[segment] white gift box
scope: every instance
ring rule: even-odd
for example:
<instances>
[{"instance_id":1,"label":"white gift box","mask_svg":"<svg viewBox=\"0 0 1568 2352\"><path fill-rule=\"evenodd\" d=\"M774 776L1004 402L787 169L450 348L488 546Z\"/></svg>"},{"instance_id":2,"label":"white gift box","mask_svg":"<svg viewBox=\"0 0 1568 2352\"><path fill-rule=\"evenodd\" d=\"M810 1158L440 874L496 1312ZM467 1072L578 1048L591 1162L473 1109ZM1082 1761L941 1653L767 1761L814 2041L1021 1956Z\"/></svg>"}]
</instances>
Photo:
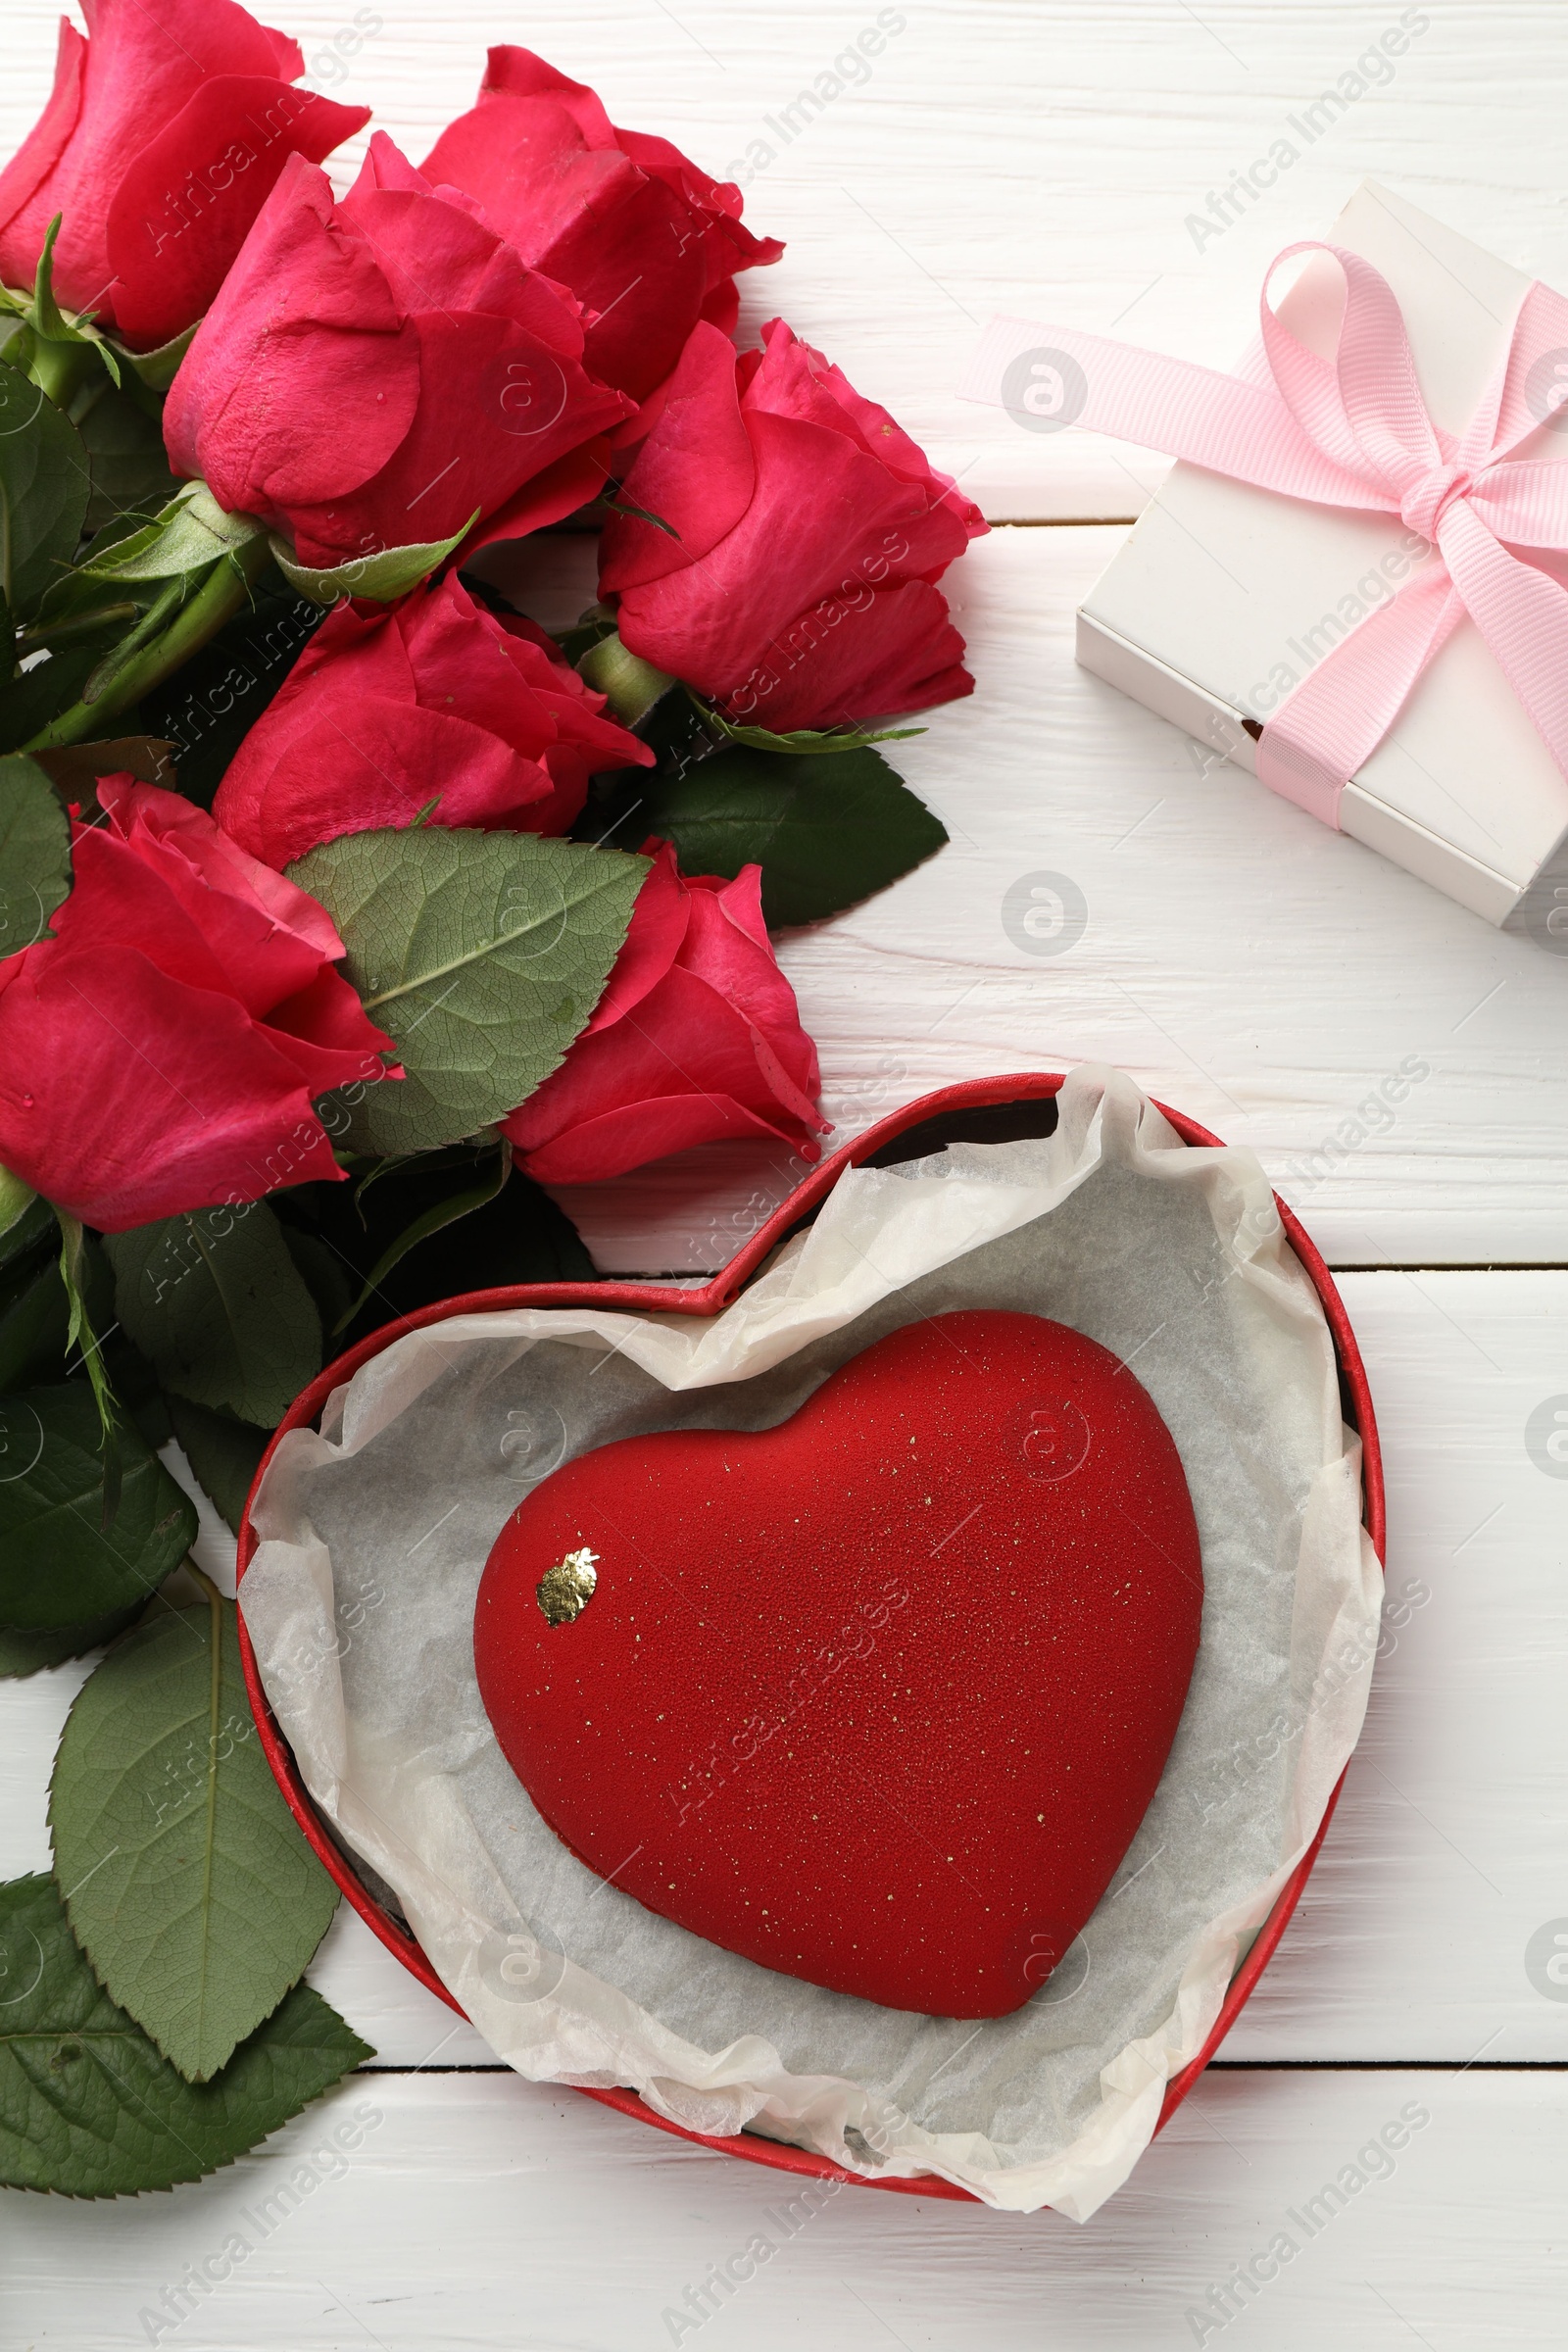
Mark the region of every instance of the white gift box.
<instances>
[{"instance_id":1,"label":"white gift box","mask_svg":"<svg viewBox=\"0 0 1568 2352\"><path fill-rule=\"evenodd\" d=\"M1283 699L1364 615L1436 553L1397 517L1308 504L1179 462L1077 613L1077 662L1253 773L1255 737ZM1568 785L1468 615L1422 674L1394 726L1343 792L1341 829L1498 926L1527 929L1556 952L1568 952ZM1348 204L1329 239L1363 256L1387 278L1400 306L1427 408L1438 425L1461 433L1498 363L1529 278L1370 181ZM1315 352L1332 355L1343 286L1336 265L1319 253L1276 306L1283 321ZM1526 455L1568 462L1568 412L1544 407L1544 422ZM1237 371L1260 381L1260 349ZM1562 353L1560 381L1568 394L1568 351Z\"/></svg>"}]
</instances>

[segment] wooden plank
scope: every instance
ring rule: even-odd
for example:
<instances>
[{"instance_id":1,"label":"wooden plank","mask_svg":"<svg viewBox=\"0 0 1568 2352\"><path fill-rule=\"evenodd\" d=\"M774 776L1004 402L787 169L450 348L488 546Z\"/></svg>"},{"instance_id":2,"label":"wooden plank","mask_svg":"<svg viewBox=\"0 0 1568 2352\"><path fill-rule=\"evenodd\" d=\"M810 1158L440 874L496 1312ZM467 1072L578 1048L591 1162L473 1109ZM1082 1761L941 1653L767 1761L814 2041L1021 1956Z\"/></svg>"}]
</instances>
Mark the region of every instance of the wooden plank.
<instances>
[{"instance_id":1,"label":"wooden plank","mask_svg":"<svg viewBox=\"0 0 1568 2352\"><path fill-rule=\"evenodd\" d=\"M1492 927L1351 841L1332 833L1073 663L1072 613L1122 538L1117 528L1000 529L973 547L946 579L978 681L974 698L928 714L927 733L896 748L899 766L951 828L950 848L859 909L780 939L780 957L822 1056L825 1112L849 1134L932 1088L978 1074L1109 1060L1232 1143L1250 1144L1336 1264L1568 1260L1568 1197L1561 1180L1568 1103L1562 1081L1568 959ZM563 1198L604 1268L691 1270L722 1263L800 1174L789 1152L721 1145ZM561 536L526 544L504 570L514 596L549 625L572 616L593 594L592 545ZM1087 909L1081 938L1047 956L1004 928L1007 891L1039 874L1065 876ZM1421 1071L1393 1109L1377 1100L1403 1070Z\"/></svg>"},{"instance_id":2,"label":"wooden plank","mask_svg":"<svg viewBox=\"0 0 1568 2352\"><path fill-rule=\"evenodd\" d=\"M1564 2283L1559 2196L1543 2191L1568 2165L1568 2108L1560 2076L1473 2071L1210 2075L1120 2193L1087 2226L847 2186L818 2200L775 2173L691 2147L580 2098L504 2078L358 2078L232 2168L177 2194L84 2206L58 2199L4 2200L6 2342L89 2352L159 2342L225 2352L287 2344L293 2352L425 2352L432 2345L546 2352L567 2345L641 2352L689 2343L849 2352L883 2343L915 2352L1148 2352L1151 2346L1244 2340L1281 2352L1385 2352L1417 2339L1437 2352L1561 2343ZM711 2319L698 2328L687 2293L732 2263L730 2295L710 2287ZM160 2326L191 2266L210 2290L185 2293L183 2324ZM340 2124L359 2144L339 2156L327 2136ZM1233 2284L1240 2265L1253 2266L1251 2290Z\"/></svg>"},{"instance_id":3,"label":"wooden plank","mask_svg":"<svg viewBox=\"0 0 1568 2352\"><path fill-rule=\"evenodd\" d=\"M1568 2061L1568 1987L1549 1987L1535 1943L1568 1909L1561 1858L1568 1845L1568 1609L1561 1581L1568 1483L1543 1452L1550 1400L1568 1392L1562 1338L1568 1276L1536 1272L1346 1275L1341 1284L1368 1367L1386 1461L1390 1540L1384 1646L1347 1789L1298 1917L1225 2050L1230 2058L1493 2057Z\"/></svg>"},{"instance_id":4,"label":"wooden plank","mask_svg":"<svg viewBox=\"0 0 1568 2352\"><path fill-rule=\"evenodd\" d=\"M1425 0L1402 53L1356 68L1402 20L1396 0L1372 14L1356 0L1282 8L1261 0L1118 0L1087 13L1065 0L925 0L896 9L804 0L782 12L685 0L676 8L552 0L520 19L511 0L480 0L446 21L416 0L376 0L377 29L348 61L332 54L333 35L357 39L346 0L293 0L286 14L317 88L372 105L376 119L417 161L443 123L471 103L487 42L524 39L564 71L599 86L614 119L672 138L713 172L744 165L748 220L789 243L784 261L746 285L744 327L782 313L904 420L993 516L1115 516L1135 514L1163 463L1075 431L1043 434L956 400L954 386L979 328L997 310L1107 332L1226 368L1252 336L1261 275L1273 255L1298 238L1324 235L1360 177L1374 175L1515 263L1568 286L1568 220L1549 198L1568 85L1568 22L1552 0ZM9 153L41 108L52 69L57 0L9 0L0 150ZM1225 198L1243 172L1283 143L1298 151L1272 187ZM894 23L878 55L835 70L862 33ZM337 175L357 161L364 138L344 148Z\"/></svg>"},{"instance_id":5,"label":"wooden plank","mask_svg":"<svg viewBox=\"0 0 1568 2352\"><path fill-rule=\"evenodd\" d=\"M1362 1745L1305 1900L1225 2051L1236 2059L1466 2061L1484 2045L1490 2059L1568 2062L1568 2007L1526 1963L1534 1937L1568 1911L1560 1860L1568 1845L1568 1616L1561 1566L1568 1481L1544 1473L1525 1446L1532 1414L1568 1388L1561 1336L1568 1310L1568 1273L1384 1273L1348 1275L1344 1292L1366 1357L1389 1463L1391 1621ZM331 1929L311 1977L376 2047L383 2062L409 2066L485 2063L486 2046L412 1981L347 1911ZM9 1688L0 1710L0 1877L48 1865L44 1789L61 1724L83 1671L79 1663Z\"/></svg>"}]
</instances>

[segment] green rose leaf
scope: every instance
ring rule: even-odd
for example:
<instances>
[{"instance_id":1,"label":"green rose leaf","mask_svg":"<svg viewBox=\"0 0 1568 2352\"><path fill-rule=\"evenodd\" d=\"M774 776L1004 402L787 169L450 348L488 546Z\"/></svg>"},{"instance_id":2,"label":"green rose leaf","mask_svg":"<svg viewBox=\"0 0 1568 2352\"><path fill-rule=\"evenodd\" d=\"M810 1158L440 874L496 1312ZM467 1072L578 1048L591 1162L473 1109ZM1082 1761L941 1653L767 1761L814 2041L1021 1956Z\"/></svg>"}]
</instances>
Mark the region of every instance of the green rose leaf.
<instances>
[{"instance_id":1,"label":"green rose leaf","mask_svg":"<svg viewBox=\"0 0 1568 2352\"><path fill-rule=\"evenodd\" d=\"M140 1600L127 1607L75 1625L40 1630L0 1627L0 1677L20 1680L83 1654L110 1642L135 1621L144 1604Z\"/></svg>"},{"instance_id":2,"label":"green rose leaf","mask_svg":"<svg viewBox=\"0 0 1568 2352\"><path fill-rule=\"evenodd\" d=\"M315 1230L303 1230L288 1212L296 1210L302 1200L326 1195L347 1195L352 1205L353 1186L317 1182L289 1189L282 1197L285 1212L280 1221L291 1256L317 1306L324 1332L332 1332L358 1287L357 1260L344 1255L343 1251ZM351 1205L348 1220L359 1242L366 1238Z\"/></svg>"},{"instance_id":3,"label":"green rose leaf","mask_svg":"<svg viewBox=\"0 0 1568 2352\"><path fill-rule=\"evenodd\" d=\"M681 776L656 776L646 784L641 819L648 831L672 841L684 870L733 878L747 862L762 865L762 911L770 927L817 921L864 899L920 863L948 841L946 830L874 749L791 756L737 745L705 760Z\"/></svg>"},{"instance_id":4,"label":"green rose leaf","mask_svg":"<svg viewBox=\"0 0 1568 2352\"><path fill-rule=\"evenodd\" d=\"M106 776L124 775L171 790L177 789L171 743L153 736L138 735L104 739L37 751L28 755L49 778L64 801L77 801L89 814L95 808L97 782Z\"/></svg>"},{"instance_id":5,"label":"green rose leaf","mask_svg":"<svg viewBox=\"0 0 1568 2352\"><path fill-rule=\"evenodd\" d=\"M116 1311L129 1339L153 1366L167 1391L270 1430L322 1364L321 1320L268 1204L259 1202L240 1208L209 1208L104 1238L104 1247L116 1273Z\"/></svg>"},{"instance_id":6,"label":"green rose leaf","mask_svg":"<svg viewBox=\"0 0 1568 2352\"><path fill-rule=\"evenodd\" d=\"M144 1602L187 1552L197 1531L194 1506L143 1442L133 1422L121 1416L114 1424L121 1475L119 1504L109 1528L104 1528L104 1457L97 1401L86 1381L0 1396L0 1625L36 1632L75 1625Z\"/></svg>"},{"instance_id":7,"label":"green rose leaf","mask_svg":"<svg viewBox=\"0 0 1568 2352\"><path fill-rule=\"evenodd\" d=\"M160 509L176 496L180 485L170 469L159 421L136 399L105 382L102 391L76 421L88 458L92 488L84 525L89 532L101 530L128 508L146 513Z\"/></svg>"},{"instance_id":8,"label":"green rose leaf","mask_svg":"<svg viewBox=\"0 0 1568 2352\"><path fill-rule=\"evenodd\" d=\"M406 1077L368 1086L351 1107L352 1125L342 1137L357 1149L390 1155L447 1145L508 1115L552 1072L594 1010L623 940L649 861L633 856L521 834L432 828L356 833L317 849L288 869L289 878L325 905L348 948L345 969L372 1017L394 1038Z\"/></svg>"},{"instance_id":9,"label":"green rose leaf","mask_svg":"<svg viewBox=\"0 0 1568 2352\"><path fill-rule=\"evenodd\" d=\"M209 2081L301 1976L330 1921L339 1893L291 1816L261 1747L242 1679L235 1605L214 1593L207 1604L158 1611L112 1649L80 1690L66 1723L51 1781L50 1815L56 1870L74 1931L104 1986L188 2080Z\"/></svg>"},{"instance_id":10,"label":"green rose leaf","mask_svg":"<svg viewBox=\"0 0 1568 2352\"><path fill-rule=\"evenodd\" d=\"M111 2196L171 2187L230 2163L374 2054L314 1990L299 1984L213 2081L198 2085L187 2082L99 1984L73 1936L53 1881L35 1875L0 1886L0 2177L5 2184L83 2197Z\"/></svg>"},{"instance_id":11,"label":"green rose leaf","mask_svg":"<svg viewBox=\"0 0 1568 2352\"><path fill-rule=\"evenodd\" d=\"M46 1248L0 1273L0 1394L25 1388L35 1382L64 1377L69 1336L69 1302L56 1251Z\"/></svg>"},{"instance_id":12,"label":"green rose leaf","mask_svg":"<svg viewBox=\"0 0 1568 2352\"><path fill-rule=\"evenodd\" d=\"M328 606L347 596L390 603L417 584L456 550L477 519L481 510L477 510L449 540L385 548L324 570L300 564L287 542L274 534L270 542L273 558L289 584L314 602Z\"/></svg>"},{"instance_id":13,"label":"green rose leaf","mask_svg":"<svg viewBox=\"0 0 1568 2352\"><path fill-rule=\"evenodd\" d=\"M8 956L52 934L49 921L72 888L70 819L46 773L31 760L21 755L0 758L0 957Z\"/></svg>"},{"instance_id":14,"label":"green rose leaf","mask_svg":"<svg viewBox=\"0 0 1568 2352\"><path fill-rule=\"evenodd\" d=\"M50 585L70 564L82 529L91 484L87 456L75 427L33 381L7 366L0 368L0 593L15 621L30 616Z\"/></svg>"},{"instance_id":15,"label":"green rose leaf","mask_svg":"<svg viewBox=\"0 0 1568 2352\"><path fill-rule=\"evenodd\" d=\"M248 1494L270 1435L269 1431L195 1404L173 1394L167 1398L173 1433L200 1484L228 1527L238 1534Z\"/></svg>"},{"instance_id":16,"label":"green rose leaf","mask_svg":"<svg viewBox=\"0 0 1568 2352\"><path fill-rule=\"evenodd\" d=\"M346 1348L400 1314L467 1291L532 1283L596 1282L599 1273L572 1225L547 1193L514 1169L496 1190L501 1152L491 1143L424 1152L379 1162L357 1185L318 1182L290 1190L280 1200L280 1222L338 1348Z\"/></svg>"}]
</instances>

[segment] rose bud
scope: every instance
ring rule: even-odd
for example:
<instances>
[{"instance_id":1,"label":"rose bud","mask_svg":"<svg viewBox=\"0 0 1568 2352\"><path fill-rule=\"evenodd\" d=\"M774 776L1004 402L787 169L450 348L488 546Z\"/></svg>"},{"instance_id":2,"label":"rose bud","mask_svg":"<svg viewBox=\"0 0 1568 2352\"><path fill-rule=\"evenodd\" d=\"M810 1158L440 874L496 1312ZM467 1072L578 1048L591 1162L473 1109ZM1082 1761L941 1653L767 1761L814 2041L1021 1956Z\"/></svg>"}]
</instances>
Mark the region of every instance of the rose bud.
<instances>
[{"instance_id":1,"label":"rose bud","mask_svg":"<svg viewBox=\"0 0 1568 2352\"><path fill-rule=\"evenodd\" d=\"M632 411L630 401L594 381L582 367L583 329L574 298L529 268L458 191L434 192L383 134L374 134L365 167L347 197L335 201L325 174L300 158L290 159L175 376L165 413L165 437L175 471L204 477L222 508L258 515L291 538L300 563L324 568L388 548L444 541L465 530L475 514L487 520L475 541L523 533L573 510L603 486L605 465L586 445Z\"/></svg>"},{"instance_id":2,"label":"rose bud","mask_svg":"<svg viewBox=\"0 0 1568 2352\"><path fill-rule=\"evenodd\" d=\"M747 865L734 880L679 876L670 845L649 843L658 856L635 903L628 934L597 1009L560 1066L502 1126L528 1176L551 1184L596 1182L703 1142L734 1137L773 1137L814 1160L817 1136L829 1131L814 1107L820 1079L814 1046L800 1024L795 994L778 967L760 911L760 868Z\"/></svg>"},{"instance_id":3,"label":"rose bud","mask_svg":"<svg viewBox=\"0 0 1568 2352\"><path fill-rule=\"evenodd\" d=\"M55 933L0 962L0 1163L64 1210L101 1231L120 1231L204 1205L248 1202L280 1186L341 1175L313 1100L339 1086L381 1078L392 1042L367 1018L355 990L333 966L345 946L319 904L235 846L207 814L172 793L115 775L96 784L106 823L74 827L74 890L52 918Z\"/></svg>"},{"instance_id":4,"label":"rose bud","mask_svg":"<svg viewBox=\"0 0 1568 2352\"><path fill-rule=\"evenodd\" d=\"M779 320L763 328L763 349L741 355L710 325L694 328L665 405L623 486L622 503L659 516L668 529L618 512L602 535L600 594L617 600L619 637L628 650L710 697L728 716L782 732L913 711L971 693L963 645L935 582L985 522L892 418Z\"/></svg>"},{"instance_id":5,"label":"rose bud","mask_svg":"<svg viewBox=\"0 0 1568 2352\"><path fill-rule=\"evenodd\" d=\"M219 790L213 814L246 851L278 870L321 843L350 832L406 825L434 801L434 824L560 835L582 808L589 777L600 770L652 763L654 753L603 713L606 699L588 687L535 623L477 605L455 575L388 607L339 606L316 632L272 703L247 734Z\"/></svg>"},{"instance_id":6,"label":"rose bud","mask_svg":"<svg viewBox=\"0 0 1568 2352\"><path fill-rule=\"evenodd\" d=\"M52 288L61 304L92 315L135 350L149 350L177 336L207 311L287 159L296 152L317 164L368 120L369 111L288 86L305 71L301 51L291 38L261 24L231 0L82 0L90 39L62 19L54 87L44 113L0 177L0 282L30 289L50 220L64 216L53 257Z\"/></svg>"},{"instance_id":7,"label":"rose bud","mask_svg":"<svg viewBox=\"0 0 1568 2352\"><path fill-rule=\"evenodd\" d=\"M673 369L692 327L703 318L728 335L739 311L735 272L779 258L783 245L756 237L742 225L740 189L712 181L665 139L613 127L594 90L570 80L524 48L492 47L477 104L446 128L420 169L431 182L464 188L529 264L570 287L590 314L584 364L600 378L645 401Z\"/></svg>"}]
</instances>

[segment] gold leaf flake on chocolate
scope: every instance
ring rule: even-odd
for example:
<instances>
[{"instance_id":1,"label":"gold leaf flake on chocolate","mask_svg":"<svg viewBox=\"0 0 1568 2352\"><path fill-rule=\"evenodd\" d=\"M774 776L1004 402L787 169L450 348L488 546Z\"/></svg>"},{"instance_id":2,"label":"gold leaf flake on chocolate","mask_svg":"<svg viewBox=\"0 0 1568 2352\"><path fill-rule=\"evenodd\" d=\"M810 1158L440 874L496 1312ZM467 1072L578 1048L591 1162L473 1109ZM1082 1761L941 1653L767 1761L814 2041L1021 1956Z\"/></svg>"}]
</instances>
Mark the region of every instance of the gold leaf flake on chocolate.
<instances>
[{"instance_id":1,"label":"gold leaf flake on chocolate","mask_svg":"<svg viewBox=\"0 0 1568 2352\"><path fill-rule=\"evenodd\" d=\"M567 1554L548 1571L535 1588L537 1602L548 1623L555 1628L572 1622L587 1604L596 1590L598 1554L585 1546Z\"/></svg>"}]
</instances>

